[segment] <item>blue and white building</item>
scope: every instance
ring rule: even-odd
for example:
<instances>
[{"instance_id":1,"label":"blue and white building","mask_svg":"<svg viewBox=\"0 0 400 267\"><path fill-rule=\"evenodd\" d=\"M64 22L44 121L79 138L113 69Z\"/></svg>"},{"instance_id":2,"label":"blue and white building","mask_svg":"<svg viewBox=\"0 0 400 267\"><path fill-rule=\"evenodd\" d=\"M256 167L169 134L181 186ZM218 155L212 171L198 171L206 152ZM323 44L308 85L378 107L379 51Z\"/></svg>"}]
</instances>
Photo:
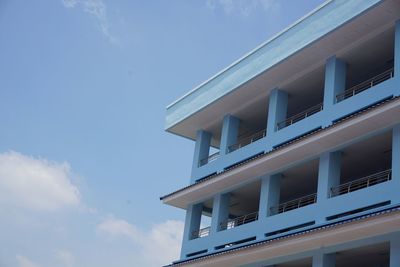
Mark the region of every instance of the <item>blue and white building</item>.
<instances>
[{"instance_id":1,"label":"blue and white building","mask_svg":"<svg viewBox=\"0 0 400 267\"><path fill-rule=\"evenodd\" d=\"M186 210L185 228L180 258L168 266L237 266L256 267L267 266L290 267L400 267L400 0L330 0L288 28L214 76L167 107L166 131L195 141L192 171L189 185L162 197L163 203Z\"/></svg>"}]
</instances>

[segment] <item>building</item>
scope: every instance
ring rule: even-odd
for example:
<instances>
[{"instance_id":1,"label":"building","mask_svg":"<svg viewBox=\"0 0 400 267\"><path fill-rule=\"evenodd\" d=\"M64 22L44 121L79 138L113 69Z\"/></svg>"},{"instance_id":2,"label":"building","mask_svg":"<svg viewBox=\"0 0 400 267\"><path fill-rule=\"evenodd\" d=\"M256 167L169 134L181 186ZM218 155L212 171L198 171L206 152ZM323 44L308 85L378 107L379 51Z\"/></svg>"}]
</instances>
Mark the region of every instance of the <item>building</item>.
<instances>
[{"instance_id":1,"label":"building","mask_svg":"<svg viewBox=\"0 0 400 267\"><path fill-rule=\"evenodd\" d=\"M330 0L320 7L167 107L166 130L177 135L196 140L190 185L160 198L164 203L186 210L185 226L181 257L168 266L204 266L352 267L400 267L400 75L400 0Z\"/></svg>"}]
</instances>

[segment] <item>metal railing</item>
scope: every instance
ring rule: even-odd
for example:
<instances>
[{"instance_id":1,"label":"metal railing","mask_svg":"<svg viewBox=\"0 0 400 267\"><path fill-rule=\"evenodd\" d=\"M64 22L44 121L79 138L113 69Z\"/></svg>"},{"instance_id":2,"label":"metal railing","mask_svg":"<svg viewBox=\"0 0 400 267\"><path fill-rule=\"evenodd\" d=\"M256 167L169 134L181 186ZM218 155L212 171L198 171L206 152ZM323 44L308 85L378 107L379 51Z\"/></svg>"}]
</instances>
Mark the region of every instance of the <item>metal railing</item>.
<instances>
[{"instance_id":1,"label":"metal railing","mask_svg":"<svg viewBox=\"0 0 400 267\"><path fill-rule=\"evenodd\" d=\"M307 109L300 113L290 117L284 121L278 122L276 126L278 131L279 130L282 129L293 124L310 116L323 110L323 103L321 103L317 105Z\"/></svg>"},{"instance_id":2,"label":"metal railing","mask_svg":"<svg viewBox=\"0 0 400 267\"><path fill-rule=\"evenodd\" d=\"M235 144L232 145L228 147L228 153L230 153L234 151L250 144L265 137L266 135L266 131L265 129L261 131L260 131L245 137L239 139L239 141Z\"/></svg>"},{"instance_id":3,"label":"metal railing","mask_svg":"<svg viewBox=\"0 0 400 267\"><path fill-rule=\"evenodd\" d=\"M216 160L219 157L220 153L219 151L210 155L206 158L200 160L199 165L199 167L209 163Z\"/></svg>"},{"instance_id":4,"label":"metal railing","mask_svg":"<svg viewBox=\"0 0 400 267\"><path fill-rule=\"evenodd\" d=\"M258 212L254 212L252 213L237 217L233 219L228 219L227 221L223 222L220 223L220 229L223 230L234 228L241 225L256 221L257 219L258 221Z\"/></svg>"},{"instance_id":5,"label":"metal railing","mask_svg":"<svg viewBox=\"0 0 400 267\"><path fill-rule=\"evenodd\" d=\"M339 102L351 97L368 89L391 78L393 78L394 74L394 69L392 68L376 76L348 89L341 93L337 95L336 96L336 102Z\"/></svg>"},{"instance_id":6,"label":"metal railing","mask_svg":"<svg viewBox=\"0 0 400 267\"><path fill-rule=\"evenodd\" d=\"M210 227L206 227L201 229L200 229L196 231L193 231L192 234L192 239L194 239L204 237L209 235L210 231Z\"/></svg>"},{"instance_id":7,"label":"metal railing","mask_svg":"<svg viewBox=\"0 0 400 267\"><path fill-rule=\"evenodd\" d=\"M276 207L272 207L271 210L271 214L277 214L286 212L295 209L316 203L317 199L317 194L315 193L310 195L309 195L299 198L283 203Z\"/></svg>"},{"instance_id":8,"label":"metal railing","mask_svg":"<svg viewBox=\"0 0 400 267\"><path fill-rule=\"evenodd\" d=\"M391 169L383 171L358 179L344 184L342 184L336 187L332 187L330 191L330 197L332 197L345 194L365 188L381 183L391 180Z\"/></svg>"}]
</instances>

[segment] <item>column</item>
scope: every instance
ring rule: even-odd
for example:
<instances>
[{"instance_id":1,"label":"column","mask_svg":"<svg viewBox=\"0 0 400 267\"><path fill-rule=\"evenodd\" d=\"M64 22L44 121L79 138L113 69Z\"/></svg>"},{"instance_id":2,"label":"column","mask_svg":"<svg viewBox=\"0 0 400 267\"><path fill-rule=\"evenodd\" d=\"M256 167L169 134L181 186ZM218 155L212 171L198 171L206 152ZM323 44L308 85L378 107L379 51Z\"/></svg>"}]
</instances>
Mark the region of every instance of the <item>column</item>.
<instances>
[{"instance_id":1,"label":"column","mask_svg":"<svg viewBox=\"0 0 400 267\"><path fill-rule=\"evenodd\" d=\"M397 125L393 127L392 134L392 164L391 162L392 168L392 181L394 185L394 194L398 199L396 200L400 201L400 195L397 193L400 188L400 125Z\"/></svg>"},{"instance_id":2,"label":"column","mask_svg":"<svg viewBox=\"0 0 400 267\"><path fill-rule=\"evenodd\" d=\"M324 109L327 110L331 107L336 103L336 95L344 91L346 84L346 63L334 56L327 60L325 70L325 74L324 97Z\"/></svg>"},{"instance_id":3,"label":"column","mask_svg":"<svg viewBox=\"0 0 400 267\"><path fill-rule=\"evenodd\" d=\"M336 258L334 253L330 254L323 254L323 252L318 252L317 254L313 256L312 263L312 267L335 267L335 262Z\"/></svg>"},{"instance_id":4,"label":"column","mask_svg":"<svg viewBox=\"0 0 400 267\"><path fill-rule=\"evenodd\" d=\"M400 76L395 74L400 73L400 20L395 22L395 35L394 60L394 71L395 77L396 77Z\"/></svg>"},{"instance_id":5,"label":"column","mask_svg":"<svg viewBox=\"0 0 400 267\"><path fill-rule=\"evenodd\" d=\"M223 122L222 133L221 133L220 154L223 155L227 154L230 152L228 150L229 146L236 144L238 135L240 120L235 117L229 114L224 117Z\"/></svg>"},{"instance_id":6,"label":"column","mask_svg":"<svg viewBox=\"0 0 400 267\"><path fill-rule=\"evenodd\" d=\"M269 98L268 116L267 127L267 135L271 134L277 130L277 123L278 123L285 120L287 115L288 98L288 94L285 92L276 88L271 91Z\"/></svg>"},{"instance_id":7,"label":"column","mask_svg":"<svg viewBox=\"0 0 400 267\"><path fill-rule=\"evenodd\" d=\"M400 266L400 236L398 235L394 235L390 242L390 267L396 267Z\"/></svg>"},{"instance_id":8,"label":"column","mask_svg":"<svg viewBox=\"0 0 400 267\"><path fill-rule=\"evenodd\" d=\"M192 235L193 231L196 231L200 229L201 217L202 215L203 205L204 204L201 203L197 204L189 205L187 208L185 220L185 225L184 229L183 242L186 242L192 239Z\"/></svg>"},{"instance_id":9,"label":"column","mask_svg":"<svg viewBox=\"0 0 400 267\"><path fill-rule=\"evenodd\" d=\"M274 175L269 175L262 177L261 184L260 200L259 207L259 220L264 220L268 216L272 215L271 208L279 206L280 194L280 189L282 174L276 174Z\"/></svg>"},{"instance_id":10,"label":"column","mask_svg":"<svg viewBox=\"0 0 400 267\"><path fill-rule=\"evenodd\" d=\"M194 154L192 170L193 174L193 170L199 167L199 164L201 160L207 158L209 154L210 145L211 143L211 139L212 135L210 133L203 130L198 130L200 131L197 131L195 147Z\"/></svg>"},{"instance_id":11,"label":"column","mask_svg":"<svg viewBox=\"0 0 400 267\"><path fill-rule=\"evenodd\" d=\"M317 201L322 202L330 197L330 192L332 187L337 187L340 183L341 161L341 154L340 150L335 152L327 152L321 155L319 162L318 182Z\"/></svg>"},{"instance_id":12,"label":"column","mask_svg":"<svg viewBox=\"0 0 400 267\"><path fill-rule=\"evenodd\" d=\"M214 234L220 230L220 224L223 222L227 221L229 217L230 196L229 192L225 194L219 194L214 197L211 224L211 229L210 234Z\"/></svg>"}]
</instances>

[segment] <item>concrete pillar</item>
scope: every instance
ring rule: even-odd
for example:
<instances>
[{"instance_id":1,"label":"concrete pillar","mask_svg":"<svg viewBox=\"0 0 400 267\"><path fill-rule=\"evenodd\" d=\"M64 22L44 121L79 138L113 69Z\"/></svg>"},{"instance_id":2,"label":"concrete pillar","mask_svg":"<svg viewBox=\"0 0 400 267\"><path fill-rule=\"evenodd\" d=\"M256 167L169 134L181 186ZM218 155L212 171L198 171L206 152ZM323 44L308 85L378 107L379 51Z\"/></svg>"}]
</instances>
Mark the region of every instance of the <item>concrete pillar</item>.
<instances>
[{"instance_id":1,"label":"concrete pillar","mask_svg":"<svg viewBox=\"0 0 400 267\"><path fill-rule=\"evenodd\" d=\"M400 125L393 126L392 135L392 181L397 189L395 189L396 191L400 189ZM399 201L400 199L400 194L399 196Z\"/></svg>"},{"instance_id":2,"label":"concrete pillar","mask_svg":"<svg viewBox=\"0 0 400 267\"><path fill-rule=\"evenodd\" d=\"M332 187L338 186L340 184L341 162L341 154L340 150L335 152L327 152L321 155L319 162L318 184L317 199L319 203L324 201L330 197L330 192Z\"/></svg>"},{"instance_id":3,"label":"concrete pillar","mask_svg":"<svg viewBox=\"0 0 400 267\"><path fill-rule=\"evenodd\" d=\"M396 267L400 266L400 236L398 235L394 235L390 242L390 267Z\"/></svg>"},{"instance_id":4,"label":"concrete pillar","mask_svg":"<svg viewBox=\"0 0 400 267\"><path fill-rule=\"evenodd\" d=\"M400 74L398 75L395 74L400 73L400 20L395 22L395 36L394 55L394 69L395 77L396 77L400 76Z\"/></svg>"},{"instance_id":5,"label":"concrete pillar","mask_svg":"<svg viewBox=\"0 0 400 267\"><path fill-rule=\"evenodd\" d=\"M262 177L261 186L260 198L259 209L259 219L260 221L264 220L267 216L273 215L271 212L271 208L279 206L280 194L280 189L282 174L274 174L276 175L266 176Z\"/></svg>"},{"instance_id":6,"label":"concrete pillar","mask_svg":"<svg viewBox=\"0 0 400 267\"><path fill-rule=\"evenodd\" d=\"M199 204L189 205L186 212L185 223L183 238L183 241L186 242L192 239L192 235L193 231L196 231L200 229L201 217L202 215L203 205L204 204L200 203Z\"/></svg>"},{"instance_id":7,"label":"concrete pillar","mask_svg":"<svg viewBox=\"0 0 400 267\"><path fill-rule=\"evenodd\" d=\"M238 135L240 120L235 117L229 114L224 117L223 122L222 133L221 133L220 154L223 155L228 154L228 147L232 145L236 144Z\"/></svg>"},{"instance_id":8,"label":"concrete pillar","mask_svg":"<svg viewBox=\"0 0 400 267\"><path fill-rule=\"evenodd\" d=\"M208 157L210 148L211 140L212 135L210 133L203 130L198 130L197 133L195 146L193 162L192 170L193 170L199 167L199 164L201 160L206 158Z\"/></svg>"},{"instance_id":9,"label":"concrete pillar","mask_svg":"<svg viewBox=\"0 0 400 267\"><path fill-rule=\"evenodd\" d=\"M287 115L288 99L288 94L285 92L276 88L271 91L269 98L268 116L267 127L267 135L277 131L277 123L278 123L285 120Z\"/></svg>"},{"instance_id":10,"label":"concrete pillar","mask_svg":"<svg viewBox=\"0 0 400 267\"><path fill-rule=\"evenodd\" d=\"M210 234L214 234L220 230L220 225L221 223L226 221L229 217L230 196L229 192L225 194L219 194L214 197L211 224L211 229Z\"/></svg>"},{"instance_id":11,"label":"concrete pillar","mask_svg":"<svg viewBox=\"0 0 400 267\"><path fill-rule=\"evenodd\" d=\"M324 106L325 111L326 110L333 106L336 102L336 95L344 91L346 87L346 63L334 56L327 60L325 70L324 100L323 102Z\"/></svg>"},{"instance_id":12,"label":"concrete pillar","mask_svg":"<svg viewBox=\"0 0 400 267\"><path fill-rule=\"evenodd\" d=\"M330 254L324 254L321 252L314 255L312 261L312 267L335 267L335 264L336 258L334 253Z\"/></svg>"}]
</instances>

